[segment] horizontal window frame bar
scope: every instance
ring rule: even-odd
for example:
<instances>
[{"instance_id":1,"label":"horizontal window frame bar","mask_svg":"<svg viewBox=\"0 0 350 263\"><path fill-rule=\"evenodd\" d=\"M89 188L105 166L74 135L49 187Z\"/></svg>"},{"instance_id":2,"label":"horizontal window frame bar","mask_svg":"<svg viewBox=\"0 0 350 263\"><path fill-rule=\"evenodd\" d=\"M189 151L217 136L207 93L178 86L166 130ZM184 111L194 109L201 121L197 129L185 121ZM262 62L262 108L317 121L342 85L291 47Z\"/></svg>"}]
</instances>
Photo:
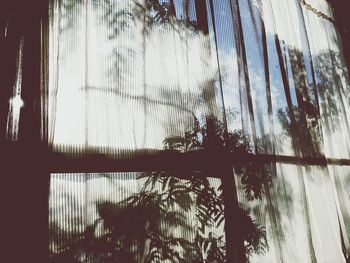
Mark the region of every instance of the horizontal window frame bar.
<instances>
[{"instance_id":1,"label":"horizontal window frame bar","mask_svg":"<svg viewBox=\"0 0 350 263\"><path fill-rule=\"evenodd\" d=\"M182 153L174 150L141 150L129 151L125 158L115 158L111 155L91 152L84 152L74 155L71 153L63 153L55 152L47 148L44 144L35 147L29 144L24 144L11 142L1 146L4 158L1 158L5 164L12 163L12 165L21 165L21 162L31 162L31 159L35 159L39 169L43 169L50 173L102 173L125 172L166 171L209 171L211 177L215 177L220 178L220 175L215 176L215 172L219 167L226 166L242 165L254 163L262 164L278 163L307 166L324 166L329 165L346 166L350 166L350 159L332 158L326 158L321 156L313 157L300 157L283 155L261 154L242 153L234 152L231 153L218 150L203 150L191 151ZM70 148L74 153L79 149Z\"/></svg>"},{"instance_id":2,"label":"horizontal window frame bar","mask_svg":"<svg viewBox=\"0 0 350 263\"><path fill-rule=\"evenodd\" d=\"M329 165L346 166L350 166L350 159L343 159L319 157L301 157L281 155L237 153L228 153L217 151L209 151L203 150L199 151L182 153L175 151L164 150L151 153L135 152L134 156L130 158L120 159L114 159L106 155L100 154L86 154L74 157L61 153L51 153L49 159L49 169L50 173L82 173L105 172L130 172L161 171L167 170L176 171L215 171L214 167L228 165L256 163L263 164L267 164L272 162L279 163L308 166L324 166ZM211 176L214 177L221 177L219 176Z\"/></svg>"}]
</instances>

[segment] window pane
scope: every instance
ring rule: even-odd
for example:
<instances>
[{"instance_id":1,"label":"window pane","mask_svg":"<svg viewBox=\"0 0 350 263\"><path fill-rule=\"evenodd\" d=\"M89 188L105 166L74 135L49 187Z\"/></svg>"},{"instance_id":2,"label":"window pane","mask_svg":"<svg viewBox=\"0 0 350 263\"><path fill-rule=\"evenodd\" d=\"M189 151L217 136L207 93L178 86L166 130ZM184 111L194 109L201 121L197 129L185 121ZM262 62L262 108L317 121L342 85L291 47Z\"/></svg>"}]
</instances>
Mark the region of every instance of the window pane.
<instances>
[{"instance_id":1,"label":"window pane","mask_svg":"<svg viewBox=\"0 0 350 263\"><path fill-rule=\"evenodd\" d=\"M260 199L251 200L246 197L246 185L237 176L236 181L240 203L244 209L251 211L251 215L259 226L265 227L268 249L265 253L252 253L249 258L249 262L278 262L303 261L310 262L314 259L318 262L336 261L344 262L344 256L342 252L344 248L339 236L343 235L345 240L349 239L346 228L350 215L345 211L349 198L344 196L345 189L350 190L346 182L349 178L348 169L336 167L332 169L339 169L335 181L333 175L329 173L327 167L289 164L283 163L264 165L264 172L268 179L263 185L263 193ZM342 221L341 228L338 220ZM339 210L339 203L342 210ZM338 211L342 211L340 215Z\"/></svg>"},{"instance_id":2,"label":"window pane","mask_svg":"<svg viewBox=\"0 0 350 263\"><path fill-rule=\"evenodd\" d=\"M182 1L176 1L175 5L168 2L146 1L118 1L111 3L104 1L65 1L50 1L50 81L49 85L50 97L50 140L59 152L62 146L77 146L81 149L96 148L101 152L108 153L126 150L161 149L163 140L170 136L183 136L188 129L193 126L193 116L212 116L217 117L221 115L217 106L220 97L216 90L216 66L212 59L207 17L202 21L196 21L194 1L189 1L185 18ZM206 11L205 1L200 9Z\"/></svg>"},{"instance_id":3,"label":"window pane","mask_svg":"<svg viewBox=\"0 0 350 263\"><path fill-rule=\"evenodd\" d=\"M112 155L119 158L137 150L158 150L163 148L163 141L168 138L183 137L195 124L195 118L213 117L220 121L229 131L242 130L251 136L257 152L297 156L323 156L349 158L349 80L328 4L322 0L312 1L311 5L323 11L323 16L317 13L306 4L290 1L285 5L273 0L263 2L253 1L211 1L179 0L173 1L125 0L115 1L93 0L82 1L62 0L51 0L50 4L49 65L49 140L54 150L62 152L84 152L88 150ZM346 146L342 150L331 146L335 142Z\"/></svg>"},{"instance_id":4,"label":"window pane","mask_svg":"<svg viewBox=\"0 0 350 263\"><path fill-rule=\"evenodd\" d=\"M145 173L74 174L51 174L49 213L50 247L50 262L144 262L145 258L152 262L158 258L162 262L177 262L181 260L185 262L193 262L207 260L216 260L223 263L225 251L225 244L223 206L219 188L220 180L212 178L201 177L199 172L188 173L170 172L149 172ZM187 176L188 179L179 179Z\"/></svg>"}]
</instances>

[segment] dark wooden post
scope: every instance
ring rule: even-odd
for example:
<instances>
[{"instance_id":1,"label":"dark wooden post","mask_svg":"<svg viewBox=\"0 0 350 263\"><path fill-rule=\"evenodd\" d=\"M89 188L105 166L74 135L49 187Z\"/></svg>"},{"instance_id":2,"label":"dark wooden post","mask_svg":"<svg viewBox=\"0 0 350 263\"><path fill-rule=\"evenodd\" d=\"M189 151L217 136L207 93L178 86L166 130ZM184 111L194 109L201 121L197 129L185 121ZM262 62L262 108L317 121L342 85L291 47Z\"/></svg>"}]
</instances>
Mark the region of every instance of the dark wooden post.
<instances>
[{"instance_id":1,"label":"dark wooden post","mask_svg":"<svg viewBox=\"0 0 350 263\"><path fill-rule=\"evenodd\" d=\"M206 162L210 170L208 174L215 174L219 175L222 181L223 189L225 225L224 227L226 240L226 263L242 263L247 262L242 230L243 229L242 222L240 221L238 200L232 162L232 156L222 148L218 148L216 129L216 124L214 118L207 118L207 134L208 144L206 156L207 160ZM212 143L209 141L212 140Z\"/></svg>"}]
</instances>

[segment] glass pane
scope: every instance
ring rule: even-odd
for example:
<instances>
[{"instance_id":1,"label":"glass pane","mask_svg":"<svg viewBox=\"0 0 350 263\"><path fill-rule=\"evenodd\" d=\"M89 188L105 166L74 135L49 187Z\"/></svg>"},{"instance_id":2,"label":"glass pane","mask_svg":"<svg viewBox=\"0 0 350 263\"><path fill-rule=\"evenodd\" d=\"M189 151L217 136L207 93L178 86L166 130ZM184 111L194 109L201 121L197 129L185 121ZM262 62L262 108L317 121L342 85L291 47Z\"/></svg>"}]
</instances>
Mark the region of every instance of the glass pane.
<instances>
[{"instance_id":1,"label":"glass pane","mask_svg":"<svg viewBox=\"0 0 350 263\"><path fill-rule=\"evenodd\" d=\"M62 151L64 146L78 147L81 151L92 149L104 153L118 154L124 150L163 149L163 139L169 137L184 136L185 132L193 126L194 120L193 116L211 116L220 118L220 113L216 103L221 99L215 85L216 73L216 66L212 59L212 47L210 41L205 2L189 1L185 12L182 1L142 1L118 1L114 2L93 0L81 1L65 0L61 1L50 1L50 56L49 77L50 105L49 116L50 140L55 150ZM204 11L202 19L196 19L197 8Z\"/></svg>"},{"instance_id":2,"label":"glass pane","mask_svg":"<svg viewBox=\"0 0 350 263\"><path fill-rule=\"evenodd\" d=\"M327 167L289 164L283 163L274 163L265 166L263 170L268 180L263 185L263 193L260 199L251 200L246 197L246 187L239 178L236 178L239 199L244 209L249 210L256 223L266 230L268 249L263 253L253 253L249 255L249 262L313 262L329 262L333 261L340 262L345 262L343 253L344 245L339 238L342 234L346 243L349 237L345 226L349 220L348 213L345 209L349 201L349 188L345 181L350 179L347 173L348 169L344 169L343 174L338 173L335 182L333 176L330 176ZM341 228L338 220L342 220ZM347 188L347 197L344 194ZM339 203L342 210L339 210ZM341 170L344 168L336 167Z\"/></svg>"},{"instance_id":3,"label":"glass pane","mask_svg":"<svg viewBox=\"0 0 350 263\"><path fill-rule=\"evenodd\" d=\"M247 255L252 262L312 261L342 261L344 251L350 251L348 224L349 219L347 185L348 169L334 164L348 162L350 155L350 106L349 79L329 4L325 0L287 1L268 0L264 1L163 0L117 1L89 0L83 1L51 0L50 4L49 75L49 141L55 151L77 154L90 151L110 155L114 158L134 157L138 152L148 152L162 149L183 152L200 150L221 151L234 156L246 154L254 160L256 154L271 158L292 157L285 163L260 163L252 170L235 168L237 189L240 202L246 211L251 210L257 227L255 235L266 233L266 243L252 235L246 241ZM69 231L55 230L52 235L51 250L53 259L70 253L71 242L86 243L87 231L93 231L94 242L112 232L114 225L105 226L107 218L103 218L103 210L91 207L94 190L100 199L115 188L118 193L110 201L109 211L129 209L128 197L142 195L149 173L144 179L136 179L140 174L127 173L110 175L52 175L51 199L55 202L65 195L55 188L55 183L73 180L62 188L77 187L73 191L82 204L69 203L71 207L80 207L78 213L68 209L52 217L62 225L66 220ZM179 257L196 258L204 254L193 248L201 215L187 211L197 211L196 194L191 193L191 207L185 212L186 228L167 227L172 238L181 236L192 245L188 249L180 242L155 253L163 258L167 249L172 253L176 250ZM81 260L103 253L107 257L123 251L135 261L141 260L152 252L144 239L125 240L118 235L118 247L108 251L96 251L96 246L73 251L74 258ZM218 241L224 229L214 228ZM159 195L158 180L151 192ZM71 216L77 214L78 226L74 226ZM157 218L157 225L162 226L163 219ZM181 179L181 184L186 185L191 182ZM209 232L205 232L205 239L211 239ZM176 209L187 210L178 203ZM171 212L175 205L165 207ZM144 221L142 226L147 228L149 223ZM120 190L127 181L126 190ZM231 160L235 166L238 160Z\"/></svg>"},{"instance_id":4,"label":"glass pane","mask_svg":"<svg viewBox=\"0 0 350 263\"><path fill-rule=\"evenodd\" d=\"M56 152L81 152L92 151L107 154L120 158L144 150L159 150L164 148L163 142L168 138L183 138L196 124L196 119L215 118L230 132L241 130L253 139L254 152L295 156L320 156L349 158L350 147L349 128L349 80L328 4L323 0L318 0L302 3L290 0L283 4L279 1L198 1L194 0L152 1L148 0L118 1L94 0L79 1L65 0L51 0L50 5L49 64L49 140ZM332 149L334 141L347 147ZM319 10L323 15L314 11Z\"/></svg>"},{"instance_id":5,"label":"glass pane","mask_svg":"<svg viewBox=\"0 0 350 263\"><path fill-rule=\"evenodd\" d=\"M147 172L143 173L74 174L51 174L49 213L50 252L50 262L159 262L221 262L225 261L225 243L223 205L219 188L220 180L212 178L201 177L199 172L188 173L170 172Z\"/></svg>"}]
</instances>

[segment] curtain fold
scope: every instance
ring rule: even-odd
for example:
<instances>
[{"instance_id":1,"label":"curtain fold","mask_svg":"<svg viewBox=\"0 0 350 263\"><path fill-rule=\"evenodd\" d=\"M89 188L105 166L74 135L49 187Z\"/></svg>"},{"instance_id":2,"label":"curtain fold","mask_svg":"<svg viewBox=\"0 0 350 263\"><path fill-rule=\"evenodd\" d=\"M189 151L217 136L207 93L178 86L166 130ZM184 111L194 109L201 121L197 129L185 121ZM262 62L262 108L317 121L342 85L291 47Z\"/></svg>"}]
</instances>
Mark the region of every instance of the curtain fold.
<instances>
[{"instance_id":1,"label":"curtain fold","mask_svg":"<svg viewBox=\"0 0 350 263\"><path fill-rule=\"evenodd\" d=\"M350 160L350 87L348 75L330 5L324 0L214 0L121 0L117 1L97 0L52 0L49 6L49 142L55 152L75 155L92 151L117 159L132 158L137 152L162 150L167 143L181 146L180 152L200 149L205 138L198 136L188 145L183 146L193 127L205 127L207 118L215 118L228 135L238 131L245 135L244 140L251 145L253 154L294 157L295 163L271 162L262 165L263 197L252 200L248 199L241 176L235 177L240 205L249 211L257 224L264 226L269 249L262 253L248 254L249 262L345 262L350 253L350 171L348 165L342 165L342 160ZM57 225L73 227L70 220L77 220L79 227L70 230L68 240L77 238L102 215L98 211L89 219L83 217L93 205L87 205L93 193L87 192L93 180L96 195L112 197L116 193L124 198L123 191L131 191L135 185L121 189L113 184L100 186L89 175L54 175L51 186L52 228ZM79 209L55 209L65 192L80 199ZM53 241L51 248L53 254L57 254L64 245ZM139 248L137 263L143 260L144 245L134 243ZM302 158L323 160L321 165L302 162ZM52 240L66 232L53 231ZM135 179L132 183L142 189L143 182ZM194 216L186 214L188 221Z\"/></svg>"}]
</instances>

